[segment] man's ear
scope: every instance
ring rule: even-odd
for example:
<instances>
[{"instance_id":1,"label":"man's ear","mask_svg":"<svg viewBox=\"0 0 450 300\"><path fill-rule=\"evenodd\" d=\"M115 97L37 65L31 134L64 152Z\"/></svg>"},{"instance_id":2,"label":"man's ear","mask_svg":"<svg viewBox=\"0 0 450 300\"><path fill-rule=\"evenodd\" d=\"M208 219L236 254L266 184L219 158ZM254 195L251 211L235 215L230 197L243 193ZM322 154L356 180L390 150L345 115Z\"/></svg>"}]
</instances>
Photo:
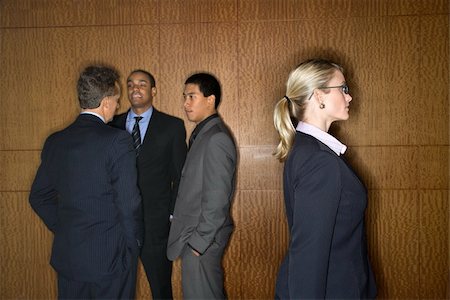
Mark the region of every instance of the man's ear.
<instances>
[{"instance_id":1,"label":"man's ear","mask_svg":"<svg viewBox=\"0 0 450 300\"><path fill-rule=\"evenodd\" d=\"M208 104L212 106L215 110L215 100L216 98L214 94L209 96L208 95L207 100Z\"/></svg>"},{"instance_id":2,"label":"man's ear","mask_svg":"<svg viewBox=\"0 0 450 300\"><path fill-rule=\"evenodd\" d=\"M152 87L151 89L151 93L152 97L155 97L157 94L157 88L156 87Z\"/></svg>"},{"instance_id":3,"label":"man's ear","mask_svg":"<svg viewBox=\"0 0 450 300\"><path fill-rule=\"evenodd\" d=\"M102 108L108 108L110 104L111 99L109 97L105 97L101 100L100 105L99 107Z\"/></svg>"}]
</instances>

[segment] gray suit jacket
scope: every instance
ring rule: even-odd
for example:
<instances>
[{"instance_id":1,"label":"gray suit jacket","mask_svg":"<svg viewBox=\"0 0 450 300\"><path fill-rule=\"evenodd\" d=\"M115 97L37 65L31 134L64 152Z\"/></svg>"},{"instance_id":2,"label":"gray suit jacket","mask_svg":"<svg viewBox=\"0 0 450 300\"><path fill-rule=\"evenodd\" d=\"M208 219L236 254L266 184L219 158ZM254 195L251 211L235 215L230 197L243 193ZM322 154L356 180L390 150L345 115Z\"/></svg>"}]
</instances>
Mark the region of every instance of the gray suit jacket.
<instances>
[{"instance_id":1,"label":"gray suit jacket","mask_svg":"<svg viewBox=\"0 0 450 300\"><path fill-rule=\"evenodd\" d=\"M235 187L235 176L237 156L236 147L232 135L220 117L209 120L198 134L187 156L182 172L168 243L167 255L170 260L175 260L187 244L202 254L215 242L225 248L234 225L229 213Z\"/></svg>"}]
</instances>

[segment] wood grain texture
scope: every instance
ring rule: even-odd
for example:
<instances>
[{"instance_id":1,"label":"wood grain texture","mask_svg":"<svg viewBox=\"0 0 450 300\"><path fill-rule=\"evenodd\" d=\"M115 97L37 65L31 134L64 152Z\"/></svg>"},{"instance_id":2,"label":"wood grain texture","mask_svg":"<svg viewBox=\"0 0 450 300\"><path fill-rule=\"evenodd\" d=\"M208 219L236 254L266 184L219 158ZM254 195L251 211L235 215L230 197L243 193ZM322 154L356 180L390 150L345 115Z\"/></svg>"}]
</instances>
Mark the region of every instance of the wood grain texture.
<instances>
[{"instance_id":1,"label":"wood grain texture","mask_svg":"<svg viewBox=\"0 0 450 300\"><path fill-rule=\"evenodd\" d=\"M420 298L433 298L438 299L448 295L449 266L449 235L448 231L449 225L449 195L448 190L423 190L419 192L420 206L420 265Z\"/></svg>"},{"instance_id":2,"label":"wood grain texture","mask_svg":"<svg viewBox=\"0 0 450 300\"><path fill-rule=\"evenodd\" d=\"M239 110L240 130L240 145L246 146L251 145L274 145L278 142L273 125L273 110L275 105L285 94L285 86L289 73L300 61L309 57L314 53L321 54L325 52L326 42L320 38L320 33L326 30L325 24L317 19L306 22L299 21L291 22L244 23L239 26L239 90L240 106Z\"/></svg>"},{"instance_id":3,"label":"wood grain texture","mask_svg":"<svg viewBox=\"0 0 450 300\"><path fill-rule=\"evenodd\" d=\"M276 20L308 19L317 18L325 18L329 17L336 18L361 17L395 16L400 15L449 14L449 2L445 0L379 0L375 1L367 0L306 0L302 1L294 0L283 0L279 1L263 0L239 0L239 19L245 21Z\"/></svg>"},{"instance_id":4,"label":"wood grain texture","mask_svg":"<svg viewBox=\"0 0 450 300\"><path fill-rule=\"evenodd\" d=\"M423 146L418 149L418 166L417 170L418 178L418 188L421 190L440 189L438 190L448 189L449 181L449 146Z\"/></svg>"},{"instance_id":5,"label":"wood grain texture","mask_svg":"<svg viewBox=\"0 0 450 300\"><path fill-rule=\"evenodd\" d=\"M249 190L256 190L254 191L263 190L282 190L282 176L281 176L284 165L277 161L272 154L276 146L268 145L270 146L261 145L259 146L254 146L242 147L239 149L240 157L240 162L238 170L238 190L242 191Z\"/></svg>"},{"instance_id":6,"label":"wood grain texture","mask_svg":"<svg viewBox=\"0 0 450 300\"><path fill-rule=\"evenodd\" d=\"M2 95L2 109L0 113L0 132L3 138L0 142L0 150L7 149L23 150L32 149L41 149L44 140L50 133L63 128L72 122L80 111L76 94L76 83L80 71L89 63L101 63L112 65L119 70L122 76L122 88L126 87L126 77L130 71L136 68L150 69L157 77L159 73L158 63L159 51L157 40L158 36L157 27L153 26L128 26L113 29L104 27L59 28L11 29L4 30L0 36L0 46L3 54L0 58L0 66L3 70L0 74L0 88ZM21 118L17 118L12 112L16 110L18 99L26 99L27 104L21 110ZM121 102L124 110L129 107L125 92L123 92ZM18 91L14 86L21 87Z\"/></svg>"},{"instance_id":7,"label":"wood grain texture","mask_svg":"<svg viewBox=\"0 0 450 300\"><path fill-rule=\"evenodd\" d=\"M179 0L163 1L165 0L159 2L161 14L161 23L201 23L206 22L210 23L225 22L233 22L237 21L237 7L238 1L234 0L218 0L214 1L204 0Z\"/></svg>"},{"instance_id":8,"label":"wood grain texture","mask_svg":"<svg viewBox=\"0 0 450 300\"><path fill-rule=\"evenodd\" d=\"M2 299L45 299L56 298L56 275L49 263L52 239L52 235L32 210L28 201L28 192L0 192L0 244L1 270L2 278L0 281L0 294Z\"/></svg>"},{"instance_id":9,"label":"wood grain texture","mask_svg":"<svg viewBox=\"0 0 450 300\"><path fill-rule=\"evenodd\" d=\"M241 239L240 243L242 251L240 253L238 262L240 272L233 275L238 277L242 285L242 289L235 299L272 299L274 296L274 286L279 266L287 250L288 238L288 229L285 215L283 195L281 191L271 191L256 190L252 191L241 191L239 194L239 200L238 204L240 212L236 227L241 234Z\"/></svg>"},{"instance_id":10,"label":"wood grain texture","mask_svg":"<svg viewBox=\"0 0 450 300\"><path fill-rule=\"evenodd\" d=\"M367 213L367 228L368 246L371 262L373 267L378 288L378 298L383 299L387 298L400 299L418 299L420 295L420 267L418 263L420 255L419 249L420 233L420 225L418 221L420 217L420 210L419 195L417 191L399 190L384 191L380 190L370 191Z\"/></svg>"},{"instance_id":11,"label":"wood grain texture","mask_svg":"<svg viewBox=\"0 0 450 300\"><path fill-rule=\"evenodd\" d=\"M164 100L159 107L170 114L180 115L180 108L183 112L182 115L186 122L188 136L195 125L187 120L182 109L184 85L186 78L196 72L205 72L212 73L220 82L222 89L222 100L219 108L219 112L226 123L231 129L237 141L239 142L239 117L238 113L241 101L238 97L237 64L237 51L236 28L233 24L227 23L209 24L161 24L161 37L160 41L161 55L160 65L161 69L161 90L160 97Z\"/></svg>"},{"instance_id":12,"label":"wood grain texture","mask_svg":"<svg viewBox=\"0 0 450 300\"><path fill-rule=\"evenodd\" d=\"M339 61L345 66L352 97L349 121L334 124L330 131L349 146L345 156L369 189L369 201L366 216L370 256L374 267L380 299L448 299L449 136L449 0L185 0L38 0L0 0L0 173L0 265L2 277L0 281L0 299L56 299L56 275L48 263L52 236L28 206L28 192L39 162L40 151L47 135L71 123L78 113L75 85L79 72L87 63L102 62L115 66L121 72L123 88L129 72L137 68L147 69L156 77L158 93L154 103L156 108L185 120L188 136L195 126L186 119L182 106L184 81L192 72L205 71L214 73L222 83L223 99L219 111L235 135L240 154L238 167L237 188L232 213L236 227L223 261L226 289L230 299L272 299L277 270L288 245L288 239L282 192L282 165L271 154L278 140L273 125L273 106L285 93L285 84L289 73L301 60L314 56L328 57ZM149 299L151 294L143 269L139 263L136 299ZM182 299L181 288L180 261L175 261L172 281L175 299ZM124 92L119 112L124 112L130 107Z\"/></svg>"},{"instance_id":13,"label":"wood grain texture","mask_svg":"<svg viewBox=\"0 0 450 300\"><path fill-rule=\"evenodd\" d=\"M449 63L444 63L449 61L449 15L434 16L424 16L420 18L420 42L421 48L420 69L420 89L418 95L422 102L418 106L419 114L418 131L417 129L418 140L424 145L448 145L450 136L449 131L449 95L450 77Z\"/></svg>"},{"instance_id":14,"label":"wood grain texture","mask_svg":"<svg viewBox=\"0 0 450 300\"><path fill-rule=\"evenodd\" d=\"M401 147L380 146L378 147L349 147L345 155L346 159L351 163L355 170L362 179L368 189L386 190L397 189L416 189L418 185L419 174L417 173L418 163L418 147Z\"/></svg>"},{"instance_id":15,"label":"wood grain texture","mask_svg":"<svg viewBox=\"0 0 450 300\"><path fill-rule=\"evenodd\" d=\"M41 27L64 26L83 26L104 25L109 26L113 25L142 24L158 23L158 5L161 0L129 0L125 1L117 0L45 0L33 1L27 0L23 1L7 0L2 0L0 3L0 27Z\"/></svg>"},{"instance_id":16,"label":"wood grain texture","mask_svg":"<svg viewBox=\"0 0 450 300\"><path fill-rule=\"evenodd\" d=\"M1 168L0 175L0 192L24 192L29 191L38 167L40 163L40 151L32 150L27 151L0 151L0 164Z\"/></svg>"}]
</instances>

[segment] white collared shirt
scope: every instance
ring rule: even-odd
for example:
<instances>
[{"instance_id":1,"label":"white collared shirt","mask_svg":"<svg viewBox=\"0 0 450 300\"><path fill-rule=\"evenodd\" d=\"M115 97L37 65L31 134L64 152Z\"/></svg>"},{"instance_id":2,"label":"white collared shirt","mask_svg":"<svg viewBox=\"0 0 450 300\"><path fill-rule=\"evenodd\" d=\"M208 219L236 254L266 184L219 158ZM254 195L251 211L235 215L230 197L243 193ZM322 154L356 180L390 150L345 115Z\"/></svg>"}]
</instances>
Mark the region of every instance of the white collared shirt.
<instances>
[{"instance_id":1,"label":"white collared shirt","mask_svg":"<svg viewBox=\"0 0 450 300\"><path fill-rule=\"evenodd\" d=\"M332 150L339 156L345 153L347 146L341 143L341 142L331 135L312 125L300 121L297 126L296 130L303 133L310 135L314 137L326 145Z\"/></svg>"}]
</instances>

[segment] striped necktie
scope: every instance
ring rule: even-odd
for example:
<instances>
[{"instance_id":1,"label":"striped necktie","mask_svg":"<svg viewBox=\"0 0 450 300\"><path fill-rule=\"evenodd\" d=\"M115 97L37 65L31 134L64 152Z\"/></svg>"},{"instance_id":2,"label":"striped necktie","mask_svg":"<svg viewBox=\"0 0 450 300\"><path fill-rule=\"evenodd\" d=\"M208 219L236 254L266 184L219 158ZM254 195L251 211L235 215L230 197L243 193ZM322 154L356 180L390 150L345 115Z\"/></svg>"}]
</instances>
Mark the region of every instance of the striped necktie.
<instances>
[{"instance_id":1,"label":"striped necktie","mask_svg":"<svg viewBox=\"0 0 450 300\"><path fill-rule=\"evenodd\" d=\"M136 120L131 133L132 134L133 142L134 146L136 150L136 155L140 155L139 154L141 143L141 138L140 134L139 121L144 117L137 116L133 118Z\"/></svg>"}]
</instances>

